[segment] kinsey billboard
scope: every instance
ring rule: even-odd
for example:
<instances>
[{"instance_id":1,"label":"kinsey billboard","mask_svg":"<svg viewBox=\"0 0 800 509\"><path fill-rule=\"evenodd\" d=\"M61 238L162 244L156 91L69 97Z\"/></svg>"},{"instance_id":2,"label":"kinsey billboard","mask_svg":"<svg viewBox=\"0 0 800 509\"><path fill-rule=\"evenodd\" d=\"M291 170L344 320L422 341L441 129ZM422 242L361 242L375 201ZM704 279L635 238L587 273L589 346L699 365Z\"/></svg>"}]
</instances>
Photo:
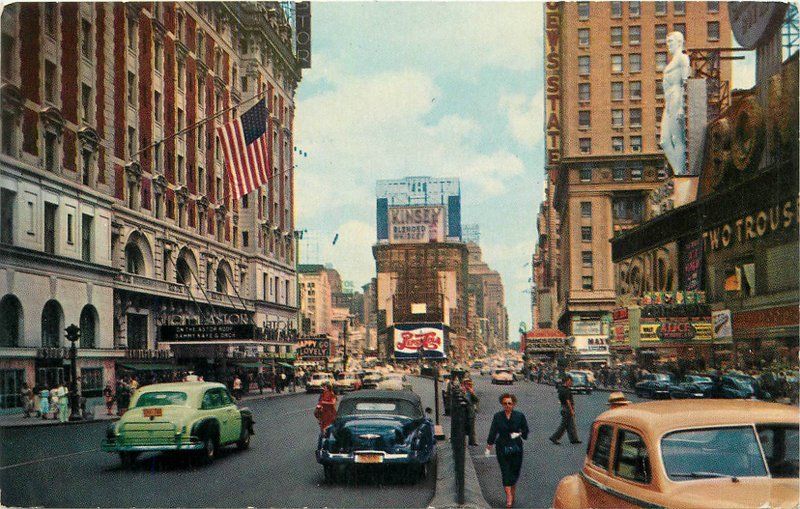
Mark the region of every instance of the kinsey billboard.
<instances>
[{"instance_id":1,"label":"kinsey billboard","mask_svg":"<svg viewBox=\"0 0 800 509\"><path fill-rule=\"evenodd\" d=\"M389 229L389 243L425 243L434 241L439 242L444 241L446 229L444 207L438 206L414 206L410 207L392 207L388 209Z\"/></svg>"},{"instance_id":2,"label":"kinsey billboard","mask_svg":"<svg viewBox=\"0 0 800 509\"><path fill-rule=\"evenodd\" d=\"M442 324L438 323L430 324L395 324L393 328L394 358L399 359L436 358L442 359L446 357L446 348L447 332Z\"/></svg>"}]
</instances>

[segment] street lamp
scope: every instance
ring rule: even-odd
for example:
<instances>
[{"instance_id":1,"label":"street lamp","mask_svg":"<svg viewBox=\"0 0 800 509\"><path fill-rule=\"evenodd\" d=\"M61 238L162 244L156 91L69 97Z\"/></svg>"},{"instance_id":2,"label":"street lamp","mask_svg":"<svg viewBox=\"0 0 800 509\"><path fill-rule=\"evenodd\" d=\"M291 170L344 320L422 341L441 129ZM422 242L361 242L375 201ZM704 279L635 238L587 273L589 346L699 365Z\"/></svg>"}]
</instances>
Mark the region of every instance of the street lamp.
<instances>
[{"instance_id":1,"label":"street lamp","mask_svg":"<svg viewBox=\"0 0 800 509\"><path fill-rule=\"evenodd\" d=\"M76 343L79 341L81 333L80 328L73 323L65 329L66 334L66 338L71 344L69 352L71 363L71 377L69 398L70 398L71 413L69 417L69 421L76 421L84 419L79 410L79 404L77 390L77 350Z\"/></svg>"}]
</instances>

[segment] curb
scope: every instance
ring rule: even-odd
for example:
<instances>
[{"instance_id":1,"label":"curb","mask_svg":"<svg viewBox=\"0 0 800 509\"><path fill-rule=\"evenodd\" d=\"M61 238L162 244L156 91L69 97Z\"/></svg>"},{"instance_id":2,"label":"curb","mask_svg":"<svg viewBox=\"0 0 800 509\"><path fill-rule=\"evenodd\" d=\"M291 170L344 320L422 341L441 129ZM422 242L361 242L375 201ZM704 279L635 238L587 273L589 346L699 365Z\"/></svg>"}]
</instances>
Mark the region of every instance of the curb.
<instances>
[{"instance_id":1,"label":"curb","mask_svg":"<svg viewBox=\"0 0 800 509\"><path fill-rule=\"evenodd\" d=\"M465 460L465 503L461 507L455 502L456 488L454 473L455 469L452 446L448 440L437 444L437 475L434 495L428 505L429 508L443 509L462 508L488 509L491 507L483 496L472 458L467 449Z\"/></svg>"}]
</instances>

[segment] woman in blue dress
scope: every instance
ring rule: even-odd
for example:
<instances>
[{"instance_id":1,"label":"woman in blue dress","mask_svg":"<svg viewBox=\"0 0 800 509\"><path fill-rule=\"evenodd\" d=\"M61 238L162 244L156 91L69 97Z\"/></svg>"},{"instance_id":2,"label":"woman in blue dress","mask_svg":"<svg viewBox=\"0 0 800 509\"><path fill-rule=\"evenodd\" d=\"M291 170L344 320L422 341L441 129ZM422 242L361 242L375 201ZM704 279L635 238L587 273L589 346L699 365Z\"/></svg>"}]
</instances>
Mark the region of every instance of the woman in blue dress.
<instances>
[{"instance_id":1,"label":"woman in blue dress","mask_svg":"<svg viewBox=\"0 0 800 509\"><path fill-rule=\"evenodd\" d=\"M43 386L39 394L40 398L40 407L39 409L42 419L46 419L50 411L50 406L49 402L50 398L50 392L45 385Z\"/></svg>"},{"instance_id":2,"label":"woman in blue dress","mask_svg":"<svg viewBox=\"0 0 800 509\"><path fill-rule=\"evenodd\" d=\"M501 471L503 484L506 495L506 508L512 507L514 502L516 484L519 478L523 456L523 439L527 440L529 432L527 421L523 413L514 410L517 402L516 396L506 392L499 399L503 409L495 414L492 421L487 441L486 453L490 454L492 446L496 445L496 455Z\"/></svg>"}]
</instances>

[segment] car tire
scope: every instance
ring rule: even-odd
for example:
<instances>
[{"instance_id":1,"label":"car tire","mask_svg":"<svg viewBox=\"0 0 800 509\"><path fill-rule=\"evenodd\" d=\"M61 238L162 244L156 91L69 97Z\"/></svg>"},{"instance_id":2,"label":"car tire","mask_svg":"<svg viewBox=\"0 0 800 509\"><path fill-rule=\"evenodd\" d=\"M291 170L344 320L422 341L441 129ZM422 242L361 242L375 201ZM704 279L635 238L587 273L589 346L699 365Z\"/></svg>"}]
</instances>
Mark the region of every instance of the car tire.
<instances>
[{"instance_id":1,"label":"car tire","mask_svg":"<svg viewBox=\"0 0 800 509\"><path fill-rule=\"evenodd\" d=\"M119 455L121 464L123 468L130 468L134 466L139 453L135 452L120 452Z\"/></svg>"},{"instance_id":2,"label":"car tire","mask_svg":"<svg viewBox=\"0 0 800 509\"><path fill-rule=\"evenodd\" d=\"M242 433L240 438L236 445L238 450L244 450L249 449L251 436L249 428L245 425L243 425Z\"/></svg>"},{"instance_id":3,"label":"car tire","mask_svg":"<svg viewBox=\"0 0 800 509\"><path fill-rule=\"evenodd\" d=\"M203 448L199 451L200 459L201 463L206 464L212 463L215 458L216 454L217 445L216 441L212 435L208 433L203 441Z\"/></svg>"},{"instance_id":4,"label":"car tire","mask_svg":"<svg viewBox=\"0 0 800 509\"><path fill-rule=\"evenodd\" d=\"M336 482L335 467L332 465L323 465L323 469L324 479L325 483L332 484Z\"/></svg>"}]
</instances>

